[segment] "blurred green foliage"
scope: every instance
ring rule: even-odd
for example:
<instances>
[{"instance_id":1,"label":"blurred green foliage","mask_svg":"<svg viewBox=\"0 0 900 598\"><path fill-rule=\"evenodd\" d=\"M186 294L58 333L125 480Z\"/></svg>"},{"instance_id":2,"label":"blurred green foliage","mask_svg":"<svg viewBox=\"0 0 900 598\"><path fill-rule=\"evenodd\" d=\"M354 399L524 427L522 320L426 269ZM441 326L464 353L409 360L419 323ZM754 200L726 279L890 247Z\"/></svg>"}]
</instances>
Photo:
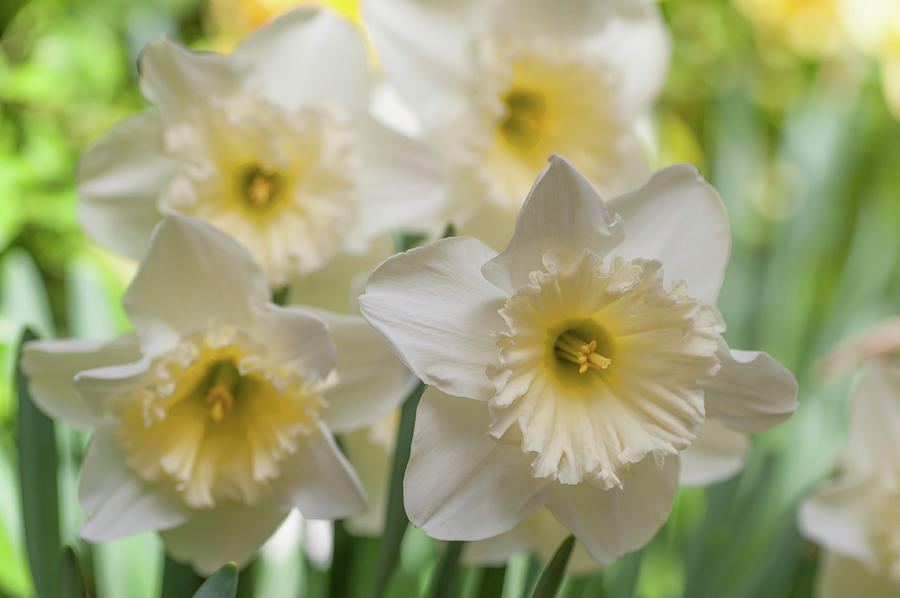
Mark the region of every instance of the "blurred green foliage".
<instances>
[{"instance_id":1,"label":"blurred green foliage","mask_svg":"<svg viewBox=\"0 0 900 598\"><path fill-rule=\"evenodd\" d=\"M726 336L732 346L767 351L795 372L801 384L800 409L791 421L757 438L746 468L738 477L707 489L681 490L669 522L645 550L621 560L597 578L566 578L561 596L635 596L643 598L759 597L810 597L818 553L796 532L796 503L817 481L830 473L846 435L846 407L851 379L823 384L813 365L841 339L897 312L900 305L900 127L884 105L877 68L861 56L846 53L819 59L796 56L786 49L764 46L749 21L727 0L670 0L661 4L675 44L670 79L654 118L660 141L657 162L694 161L719 190L728 208L733 235L733 252L719 306L730 326ZM16 474L15 411L11 393L15 342L26 324L45 336L111 336L126 326L118 301L133 267L90 244L77 226L74 174L79 154L92 139L144 105L135 87L135 60L146 41L165 33L192 43L208 44L205 6L198 0L4 0L0 5L0 519L0 596L26 597L32 593L25 554ZM149 533L89 549L74 536L81 516L75 499L76 471L85 438L58 425L62 538L94 572L89 583L102 596L157 596L163 564L159 541ZM432 541L410 528L401 547L399 568L388 587L388 596L408 596L424 589L441 553ZM265 596L306 586L309 596L326 596L328 578L297 553L288 561L267 560L259 565L256 585ZM366 588L376 561L377 542L365 539L355 546L348 588ZM528 556L514 558L507 569L503 598L519 598L536 579ZM456 595L476 597L482 571L463 566Z\"/></svg>"}]
</instances>

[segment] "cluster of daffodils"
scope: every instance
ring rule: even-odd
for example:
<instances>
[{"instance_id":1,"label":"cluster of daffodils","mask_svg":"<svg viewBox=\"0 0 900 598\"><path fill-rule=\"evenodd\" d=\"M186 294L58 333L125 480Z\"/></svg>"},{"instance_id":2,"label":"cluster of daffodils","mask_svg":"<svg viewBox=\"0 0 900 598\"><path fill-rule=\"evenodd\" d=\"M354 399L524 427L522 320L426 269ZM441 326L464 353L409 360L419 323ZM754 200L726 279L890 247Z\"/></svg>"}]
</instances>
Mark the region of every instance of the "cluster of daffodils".
<instances>
[{"instance_id":1,"label":"cluster of daffodils","mask_svg":"<svg viewBox=\"0 0 900 598\"><path fill-rule=\"evenodd\" d=\"M822 598L881 598L900 595L900 435L900 363L882 357L870 364L858 386L852 403L850 438L839 477L818 490L803 505L800 512L800 526L807 536L824 547L825 553L817 584L817 597Z\"/></svg>"},{"instance_id":2,"label":"cluster of daffodils","mask_svg":"<svg viewBox=\"0 0 900 598\"><path fill-rule=\"evenodd\" d=\"M795 410L797 387L792 374L764 353L730 350L723 339L724 323L715 306L731 247L727 220L718 194L689 166L677 165L648 176L645 117L666 76L669 41L657 8L651 2L566 2L564 10L536 0L441 3L370 0L349 19L311 6L287 13L245 38L228 55L196 53L166 39L149 44L140 61L140 88L153 107L121 124L87 150L78 172L81 225L97 242L142 262L123 300L135 331L108 342L40 340L26 345L23 363L34 399L46 413L93 433L81 472L80 503L89 517L80 533L92 542L158 529L170 555L207 573L229 559L244 564L295 508L307 519L345 519L354 533L380 533L400 405L419 379L429 385L418 408L403 492L410 520L434 538L470 541L465 557L476 563L497 563L524 549L547 556L569 532L581 541L572 566L594 568L646 543L666 519L679 484L707 484L731 476L741 467L750 435L786 420ZM466 236L444 239L390 258L390 234L398 229L434 234L451 222Z\"/></svg>"}]
</instances>

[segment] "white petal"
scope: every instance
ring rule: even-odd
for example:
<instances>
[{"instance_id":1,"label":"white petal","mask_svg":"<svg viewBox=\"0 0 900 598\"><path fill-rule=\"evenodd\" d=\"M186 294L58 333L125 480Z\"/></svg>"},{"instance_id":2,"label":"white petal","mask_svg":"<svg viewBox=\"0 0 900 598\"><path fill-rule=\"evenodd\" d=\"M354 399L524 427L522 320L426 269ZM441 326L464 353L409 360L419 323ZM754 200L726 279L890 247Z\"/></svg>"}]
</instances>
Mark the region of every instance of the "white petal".
<instances>
[{"instance_id":1,"label":"white petal","mask_svg":"<svg viewBox=\"0 0 900 598\"><path fill-rule=\"evenodd\" d=\"M349 254L341 254L328 263L326 267L298 278L290 283L289 304L311 306L341 313L358 313L358 298L364 288L366 280L375 268L394 253L392 240L387 233L376 238L368 252L359 255Z\"/></svg>"},{"instance_id":2,"label":"white petal","mask_svg":"<svg viewBox=\"0 0 900 598\"><path fill-rule=\"evenodd\" d=\"M360 137L360 160L361 166L359 184L363 196L358 234L366 240L390 229L405 225L422 228L432 221L446 199L449 185L449 172L445 164L427 145L390 130L369 117L359 118L357 125Z\"/></svg>"},{"instance_id":3,"label":"white petal","mask_svg":"<svg viewBox=\"0 0 900 598\"><path fill-rule=\"evenodd\" d=\"M79 372L74 379L74 388L79 399L98 417L102 417L107 411L107 405L110 400L122 394L135 390L141 384L141 379L149 370L151 363L150 358L143 358L138 361L126 364L102 367Z\"/></svg>"},{"instance_id":4,"label":"white petal","mask_svg":"<svg viewBox=\"0 0 900 598\"><path fill-rule=\"evenodd\" d=\"M749 440L744 434L732 430L720 422L707 419L697 432L697 438L688 449L680 453L681 466L679 484L690 486L703 486L727 479L737 473L743 465L745 456L749 448Z\"/></svg>"},{"instance_id":5,"label":"white petal","mask_svg":"<svg viewBox=\"0 0 900 598\"><path fill-rule=\"evenodd\" d=\"M617 71L619 77L618 92L623 108L636 117L650 109L666 82L671 52L671 39L659 8L654 2L641 1L627 2L628 9L616 9L614 18L610 18L602 33L589 38L588 47L594 54L601 57Z\"/></svg>"},{"instance_id":6,"label":"white petal","mask_svg":"<svg viewBox=\"0 0 900 598\"><path fill-rule=\"evenodd\" d=\"M791 372L765 353L735 350L728 350L724 342L717 353L722 367L712 379L702 383L705 393L706 417L718 419L736 430L747 433L755 433L771 427L788 419L796 409L798 389L797 381Z\"/></svg>"},{"instance_id":7,"label":"white petal","mask_svg":"<svg viewBox=\"0 0 900 598\"><path fill-rule=\"evenodd\" d=\"M116 365L140 359L136 334L130 333L109 341L56 340L34 341L26 344L23 351L22 368L28 376L30 393L36 404L50 416L61 420L76 428L90 430L97 424L97 417L75 393L74 378L78 372L108 365Z\"/></svg>"},{"instance_id":8,"label":"white petal","mask_svg":"<svg viewBox=\"0 0 900 598\"><path fill-rule=\"evenodd\" d=\"M671 508L678 482L678 459L668 457L661 472L651 456L634 466L633 475L625 481L623 489L600 490L587 484L568 486L557 484L553 486L548 507L561 524L570 530L596 560L604 564L610 563L627 552L640 548L650 540L664 523Z\"/></svg>"},{"instance_id":9,"label":"white petal","mask_svg":"<svg viewBox=\"0 0 900 598\"><path fill-rule=\"evenodd\" d=\"M404 479L405 508L412 522L430 536L444 540L480 540L508 531L546 501L542 491L547 485L547 480L532 477L529 461L518 446L498 443L488 433L490 416L487 405L479 401L449 396L430 387L419 402L410 458Z\"/></svg>"},{"instance_id":10,"label":"white petal","mask_svg":"<svg viewBox=\"0 0 900 598\"><path fill-rule=\"evenodd\" d=\"M869 531L867 523L867 512L869 508L869 497L873 491L874 481L868 478L850 478L830 483L817 491L800 506L798 517L798 524L804 535L830 549L874 565L875 559L869 537Z\"/></svg>"},{"instance_id":11,"label":"white petal","mask_svg":"<svg viewBox=\"0 0 900 598\"><path fill-rule=\"evenodd\" d=\"M297 507L305 519L333 519L344 518L362 512L366 506L366 498L360 482L352 467L337 447L332 436L323 425L306 438L295 453L282 464L282 475L273 493L282 504Z\"/></svg>"},{"instance_id":12,"label":"white petal","mask_svg":"<svg viewBox=\"0 0 900 598\"><path fill-rule=\"evenodd\" d=\"M896 471L900 460L900 374L900 365L886 360L873 362L861 379L855 391L851 408L851 425L847 456L848 461L859 471Z\"/></svg>"},{"instance_id":13,"label":"white petal","mask_svg":"<svg viewBox=\"0 0 900 598\"><path fill-rule=\"evenodd\" d=\"M399 406L415 386L417 381L385 342L383 338L369 326L361 316L336 314L332 312L316 311L316 315L322 318L328 325L331 338L337 348L337 378L334 385L328 386L322 393L328 404L320 415L333 432L342 432L352 430L374 423Z\"/></svg>"},{"instance_id":14,"label":"white petal","mask_svg":"<svg viewBox=\"0 0 900 598\"><path fill-rule=\"evenodd\" d=\"M476 239L458 237L446 239L392 257L379 266L369 279L365 293L359 300L362 313L370 324L381 333L409 368L425 382L453 395L486 399L493 395L494 388L485 375L485 366L497 360L497 348L491 333L502 329L503 324L497 311L506 299L503 293L482 277L479 268L496 253Z\"/></svg>"},{"instance_id":15,"label":"white petal","mask_svg":"<svg viewBox=\"0 0 900 598\"><path fill-rule=\"evenodd\" d=\"M378 57L388 80L420 116L430 114L448 95L466 96L470 79L473 30L469 9L465 2L446 3L442 6L435 2L425 3L412 0L378 0L363 3L363 17L369 28Z\"/></svg>"},{"instance_id":16,"label":"white petal","mask_svg":"<svg viewBox=\"0 0 900 598\"><path fill-rule=\"evenodd\" d=\"M81 157L78 167L79 222L87 233L96 241L128 257L136 260L143 256L153 228L161 218L157 205L157 199L162 188L174 173L174 163L164 155L161 119L156 112L149 111L134 116L121 123L90 146Z\"/></svg>"},{"instance_id":17,"label":"white petal","mask_svg":"<svg viewBox=\"0 0 900 598\"><path fill-rule=\"evenodd\" d=\"M627 258L659 259L662 263L668 280L686 280L688 294L714 304L722 283L730 252L730 235L728 222L724 207L715 189L701 177L695 167L687 164L679 164L656 172L642 187L611 200L608 205L610 211L622 216L624 226L625 238L615 253Z\"/></svg>"},{"instance_id":18,"label":"white petal","mask_svg":"<svg viewBox=\"0 0 900 598\"><path fill-rule=\"evenodd\" d=\"M248 330L251 337L266 346L268 360L273 364L283 364L289 362L299 362L305 374L313 380L323 380L335 366L338 357L337 350L329 334L328 324L312 311L293 307L282 307L272 304L268 304L259 310Z\"/></svg>"},{"instance_id":19,"label":"white petal","mask_svg":"<svg viewBox=\"0 0 900 598\"><path fill-rule=\"evenodd\" d=\"M550 157L550 164L539 176L527 198L518 218L513 236L505 250L483 267L484 276L495 284L511 292L527 283L530 272L543 268L545 254L549 253L558 270L566 269L588 249L603 257L621 241L620 228L607 212L603 201L585 177L565 158L555 155Z\"/></svg>"},{"instance_id":20,"label":"white petal","mask_svg":"<svg viewBox=\"0 0 900 598\"><path fill-rule=\"evenodd\" d=\"M202 222L177 214L171 214L155 229L149 249L134 279L123 298L125 309L141 336L142 345L147 352L145 334L150 329L162 326L174 334L199 330L212 322L242 328L253 319L252 304L267 302L269 297L268 284L260 267L247 250L226 234Z\"/></svg>"},{"instance_id":21,"label":"white petal","mask_svg":"<svg viewBox=\"0 0 900 598\"><path fill-rule=\"evenodd\" d=\"M389 481L393 460L393 451L383 444L373 440L370 429L362 429L341 436L342 446L348 458L358 475L367 495L368 503L366 511L345 521L348 530L355 535L378 536L382 533L384 524L389 491Z\"/></svg>"},{"instance_id":22,"label":"white petal","mask_svg":"<svg viewBox=\"0 0 900 598\"><path fill-rule=\"evenodd\" d=\"M93 435L82 465L79 498L82 508L90 517L80 530L80 535L91 542L103 541L144 531L169 528L184 522L192 512L172 489L162 484L152 484L136 477L126 462L126 458L115 436L115 431L108 426L99 426Z\"/></svg>"},{"instance_id":23,"label":"white petal","mask_svg":"<svg viewBox=\"0 0 900 598\"><path fill-rule=\"evenodd\" d=\"M892 579L888 575L879 573L861 561L843 556L834 552L826 551L820 561L815 588L815 598L886 598L892 596L900 596L900 583Z\"/></svg>"},{"instance_id":24,"label":"white petal","mask_svg":"<svg viewBox=\"0 0 900 598\"><path fill-rule=\"evenodd\" d=\"M180 526L164 531L160 534L168 552L175 560L189 562L201 575L208 575L228 562L234 562L241 566L247 563L284 520L289 513L268 503L252 506L229 503L210 509L194 511L192 517Z\"/></svg>"},{"instance_id":25,"label":"white petal","mask_svg":"<svg viewBox=\"0 0 900 598\"><path fill-rule=\"evenodd\" d=\"M198 104L203 105L210 96L229 96L241 89L244 69L228 56L202 52L195 52L172 40L162 38L148 44L139 61L140 87L142 94L155 105L168 119L190 118L190 110Z\"/></svg>"},{"instance_id":26,"label":"white petal","mask_svg":"<svg viewBox=\"0 0 900 598\"><path fill-rule=\"evenodd\" d=\"M370 85L369 65L365 45L359 33L351 23L330 11L311 7L303 7L286 14L248 36L237 46L234 55L238 61L251 67L259 77L267 97L289 109L314 102L335 103L363 110L368 104Z\"/></svg>"}]
</instances>

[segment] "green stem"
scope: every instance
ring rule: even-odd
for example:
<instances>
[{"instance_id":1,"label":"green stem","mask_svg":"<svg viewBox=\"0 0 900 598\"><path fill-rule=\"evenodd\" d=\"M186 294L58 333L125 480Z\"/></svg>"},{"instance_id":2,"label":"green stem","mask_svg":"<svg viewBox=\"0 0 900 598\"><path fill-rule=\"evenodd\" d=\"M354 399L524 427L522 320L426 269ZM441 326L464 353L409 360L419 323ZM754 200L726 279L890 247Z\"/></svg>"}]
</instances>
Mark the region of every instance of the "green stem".
<instances>
[{"instance_id":1,"label":"green stem","mask_svg":"<svg viewBox=\"0 0 900 598\"><path fill-rule=\"evenodd\" d=\"M384 530L376 561L376 576L372 594L373 598L380 598L385 590L397 563L401 543L408 524L408 520L403 503L403 479L410 454L416 410L426 385L420 382L406 399L401 410L400 423L398 427L396 447L392 467L388 503L386 513Z\"/></svg>"},{"instance_id":2,"label":"green stem","mask_svg":"<svg viewBox=\"0 0 900 598\"><path fill-rule=\"evenodd\" d=\"M456 584L459 568L459 563L465 542L448 542L435 570L430 583L429 590L427 594L428 598L450 598L453 594Z\"/></svg>"},{"instance_id":3,"label":"green stem","mask_svg":"<svg viewBox=\"0 0 900 598\"><path fill-rule=\"evenodd\" d=\"M506 566L499 566L495 567L485 567L482 572L477 598L496 598L502 596L503 587L506 575Z\"/></svg>"}]
</instances>

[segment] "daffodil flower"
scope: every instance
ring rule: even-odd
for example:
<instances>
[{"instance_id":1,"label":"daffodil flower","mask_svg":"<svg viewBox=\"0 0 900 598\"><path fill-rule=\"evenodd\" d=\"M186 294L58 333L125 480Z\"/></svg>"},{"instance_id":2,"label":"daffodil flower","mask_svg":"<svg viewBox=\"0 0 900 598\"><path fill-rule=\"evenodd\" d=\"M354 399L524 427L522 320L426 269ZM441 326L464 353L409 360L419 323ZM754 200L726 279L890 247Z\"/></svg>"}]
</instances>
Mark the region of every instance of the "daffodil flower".
<instances>
[{"instance_id":1,"label":"daffodil flower","mask_svg":"<svg viewBox=\"0 0 900 598\"><path fill-rule=\"evenodd\" d=\"M261 262L272 287L282 286L297 276L314 273L342 255L366 255L375 240L397 226L420 222L439 208L445 194L445 174L441 161L423 145L378 123L368 112L371 77L365 46L354 26L332 13L308 7L288 14L246 38L231 55L195 53L165 38L149 44L140 61L140 89L154 108L124 121L87 150L79 167L80 220L86 232L99 242L136 260L142 255L153 227L165 213L177 212L206 221L236 238Z\"/></svg>"},{"instance_id":2,"label":"daffodil flower","mask_svg":"<svg viewBox=\"0 0 900 598\"><path fill-rule=\"evenodd\" d=\"M365 426L385 416L404 398L395 382L405 383L408 375L379 337L359 318L270 304L267 279L248 251L223 233L199 221L174 214L165 218L152 235L149 250L122 301L136 331L106 343L60 340L32 342L25 346L24 365L35 401L46 413L93 433L81 471L79 499L89 518L79 533L89 541L102 541L147 530L159 530L168 552L207 574L228 560L245 563L294 507L306 518L343 518L363 511L367 502L355 472L336 447L332 434Z\"/></svg>"},{"instance_id":3,"label":"daffodil flower","mask_svg":"<svg viewBox=\"0 0 900 598\"><path fill-rule=\"evenodd\" d=\"M871 363L856 389L850 416L850 435L840 476L815 492L800 508L799 523L804 535L825 547L823 562L819 570L816 593L819 598L878 598L900 595L900 434L900 363L882 358Z\"/></svg>"},{"instance_id":4,"label":"daffodil flower","mask_svg":"<svg viewBox=\"0 0 900 598\"><path fill-rule=\"evenodd\" d=\"M728 223L719 197L691 166L677 165L656 173L643 186L605 203L586 179L567 160L554 156L527 198L508 246L499 254L476 239L456 236L389 258L372 274L360 299L361 311L417 376L430 386L419 403L410 460L404 482L405 506L412 522L437 539L474 541L505 534L543 506L582 543L595 560L606 563L648 541L667 517L678 483L701 483L733 473L740 465L745 436L784 421L795 410L797 387L793 375L764 353L730 351L723 339L724 323L714 306L730 251Z\"/></svg>"},{"instance_id":5,"label":"daffodil flower","mask_svg":"<svg viewBox=\"0 0 900 598\"><path fill-rule=\"evenodd\" d=\"M648 2L607 2L512 0L493 2L422 3L411 0L372 0L362 3L362 13L387 80L414 112L421 135L453 165L451 196L443 218L453 220L461 234L478 237L499 250L508 238L525 195L552 152L562 153L581 165L587 178L604 193L617 194L642 183L648 172L638 128L666 79L670 41L656 5Z\"/></svg>"}]
</instances>

